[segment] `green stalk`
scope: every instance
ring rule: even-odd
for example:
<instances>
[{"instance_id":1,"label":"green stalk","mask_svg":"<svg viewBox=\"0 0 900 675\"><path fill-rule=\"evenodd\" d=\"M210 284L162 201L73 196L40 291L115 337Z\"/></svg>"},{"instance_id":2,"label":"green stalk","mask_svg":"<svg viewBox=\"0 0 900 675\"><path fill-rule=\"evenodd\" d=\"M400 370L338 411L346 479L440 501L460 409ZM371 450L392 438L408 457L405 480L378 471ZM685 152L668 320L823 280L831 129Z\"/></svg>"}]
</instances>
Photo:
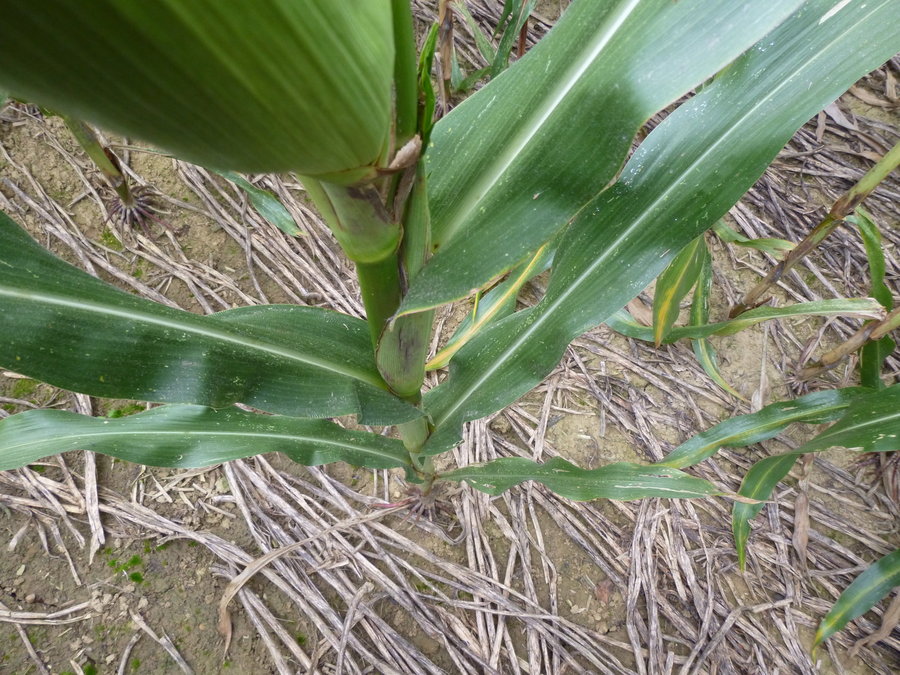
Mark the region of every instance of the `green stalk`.
<instances>
[{"instance_id":1,"label":"green stalk","mask_svg":"<svg viewBox=\"0 0 900 675\"><path fill-rule=\"evenodd\" d=\"M894 170L900 165L900 141L849 190L835 202L827 216L794 248L758 283L730 313L731 319L759 305L761 296L774 284L783 278L784 274L816 247L840 225L869 194Z\"/></svg>"},{"instance_id":2,"label":"green stalk","mask_svg":"<svg viewBox=\"0 0 900 675\"><path fill-rule=\"evenodd\" d=\"M355 264L378 366L384 380L396 395L417 405L424 376L424 365L431 323L431 314L413 315L392 321L392 317L400 303L406 280L400 249L402 228L388 213L376 188L370 184L347 186L320 182L304 178L306 188L347 255ZM423 181L416 181L413 187L415 198L407 200L407 207L404 211L412 233L426 231L425 237L418 235L412 240L423 249L417 256L404 252L404 257L416 271L424 261L424 249L427 245L427 208Z\"/></svg>"},{"instance_id":3,"label":"green stalk","mask_svg":"<svg viewBox=\"0 0 900 675\"><path fill-rule=\"evenodd\" d=\"M355 264L373 344L376 350L383 329L399 305L402 291L399 262L399 250L402 228L389 215L381 201L381 197L373 185L346 186L327 183L303 176L303 185L346 254Z\"/></svg>"},{"instance_id":4,"label":"green stalk","mask_svg":"<svg viewBox=\"0 0 900 675\"><path fill-rule=\"evenodd\" d=\"M429 455L422 455L422 449L431 432L427 419L423 417L404 424L398 425L398 430L401 439L408 452L414 468L419 475L426 481L425 493L429 492L436 476L434 468L433 458Z\"/></svg>"},{"instance_id":5,"label":"green stalk","mask_svg":"<svg viewBox=\"0 0 900 675\"><path fill-rule=\"evenodd\" d=\"M346 253L356 264L356 270L379 371L393 393L418 406L421 400L420 388L424 379L424 366L431 323L431 313L403 317L392 324L391 319L399 306L405 285L399 243L402 226L391 221L373 185L345 186L324 183L304 177L304 186ZM431 431L426 417L398 426L399 433L416 471L430 489L435 477L433 463L430 457L422 457L421 450ZM406 212L412 232L427 227L427 206L425 202L424 181L417 181ZM423 253L419 256L404 255L416 270L425 261ZM427 246L427 237L414 239L419 247Z\"/></svg>"},{"instance_id":6,"label":"green stalk","mask_svg":"<svg viewBox=\"0 0 900 675\"><path fill-rule=\"evenodd\" d=\"M411 402L419 405L433 318L433 311L398 318L394 323L388 323L378 342L375 355L379 371L394 391ZM427 131L420 125L418 61L410 0L392 0L395 49L395 144L400 148L417 133L425 140ZM410 176L411 168L394 178L390 203L395 215L403 222L403 236L398 263L401 295L425 263L430 249L430 219L423 164L419 162L412 177L413 183L408 198L404 194L404 178ZM431 456L422 456L421 451L431 432L429 423L425 417L398 426L399 434L419 475L425 480L424 494L429 494L436 475Z\"/></svg>"},{"instance_id":7,"label":"green stalk","mask_svg":"<svg viewBox=\"0 0 900 675\"><path fill-rule=\"evenodd\" d=\"M434 313L430 311L403 316L389 322L380 338L376 355L377 365L385 380L396 394L414 403L418 402L425 375L425 366ZM404 234L400 257L402 291L406 290L406 285L418 272L424 264L429 246L430 226L424 170L421 164L417 166L411 196L406 201L403 217Z\"/></svg>"},{"instance_id":8,"label":"green stalk","mask_svg":"<svg viewBox=\"0 0 900 675\"><path fill-rule=\"evenodd\" d=\"M349 258L355 263L379 371L394 394L419 405L433 312L413 315L391 321L409 281L425 263L430 244L430 225L423 166L415 167L386 178L390 183L386 201L372 183L349 187L304 179L304 185ZM419 96L416 45L410 0L391 0L395 52L394 71L394 106L393 153L419 134ZM425 417L397 427L416 470L426 483L429 491L435 475L432 459L420 454L431 430Z\"/></svg>"},{"instance_id":9,"label":"green stalk","mask_svg":"<svg viewBox=\"0 0 900 675\"><path fill-rule=\"evenodd\" d=\"M373 344L373 349L378 349L383 330L399 305L401 299L400 290L400 278L397 253L394 253L385 259L374 263L357 263L356 270Z\"/></svg>"},{"instance_id":10,"label":"green stalk","mask_svg":"<svg viewBox=\"0 0 900 675\"><path fill-rule=\"evenodd\" d=\"M402 229L399 223L395 222L384 206L381 195L373 184L344 185L322 182L318 184L330 203L331 211L337 219L334 223L328 223L348 257L356 263L376 263L383 262L390 257L396 257L402 235Z\"/></svg>"},{"instance_id":11,"label":"green stalk","mask_svg":"<svg viewBox=\"0 0 900 675\"><path fill-rule=\"evenodd\" d=\"M84 122L66 115L60 116L75 139L105 178L108 184L114 189L124 205L129 206L133 205L133 198L129 188L127 180L121 170L115 155L101 144L94 131Z\"/></svg>"}]
</instances>

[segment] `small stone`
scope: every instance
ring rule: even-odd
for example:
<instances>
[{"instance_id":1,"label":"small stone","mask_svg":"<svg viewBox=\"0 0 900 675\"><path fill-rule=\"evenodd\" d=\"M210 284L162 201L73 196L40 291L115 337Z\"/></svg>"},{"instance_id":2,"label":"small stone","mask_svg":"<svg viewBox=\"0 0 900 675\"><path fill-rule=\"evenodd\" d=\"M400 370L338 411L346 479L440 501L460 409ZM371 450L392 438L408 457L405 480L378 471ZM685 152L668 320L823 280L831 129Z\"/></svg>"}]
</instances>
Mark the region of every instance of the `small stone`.
<instances>
[{"instance_id":1,"label":"small stone","mask_svg":"<svg viewBox=\"0 0 900 675\"><path fill-rule=\"evenodd\" d=\"M21 577L24 573L26 569L26 566L27 565L23 564L17 569L16 574L17 577Z\"/></svg>"},{"instance_id":2,"label":"small stone","mask_svg":"<svg viewBox=\"0 0 900 675\"><path fill-rule=\"evenodd\" d=\"M138 602L138 603L137 607L139 611L145 608L149 605L149 600L145 597L141 597Z\"/></svg>"},{"instance_id":3,"label":"small stone","mask_svg":"<svg viewBox=\"0 0 900 675\"><path fill-rule=\"evenodd\" d=\"M25 602L29 604L33 603L36 597L34 593L28 593L25 598Z\"/></svg>"},{"instance_id":4,"label":"small stone","mask_svg":"<svg viewBox=\"0 0 900 675\"><path fill-rule=\"evenodd\" d=\"M505 416L501 415L492 420L490 424L490 428L495 431L502 434L508 433L511 429L511 425Z\"/></svg>"}]
</instances>

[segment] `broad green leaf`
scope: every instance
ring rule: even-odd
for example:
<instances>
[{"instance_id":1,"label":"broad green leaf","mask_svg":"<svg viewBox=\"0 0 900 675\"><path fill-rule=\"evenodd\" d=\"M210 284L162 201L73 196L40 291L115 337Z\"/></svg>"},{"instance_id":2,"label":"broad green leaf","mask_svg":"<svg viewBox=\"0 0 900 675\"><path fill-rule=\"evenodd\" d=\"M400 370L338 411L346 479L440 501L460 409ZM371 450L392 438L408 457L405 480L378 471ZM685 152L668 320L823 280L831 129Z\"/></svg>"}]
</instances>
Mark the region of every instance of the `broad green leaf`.
<instances>
[{"instance_id":1,"label":"broad green leaf","mask_svg":"<svg viewBox=\"0 0 900 675\"><path fill-rule=\"evenodd\" d=\"M420 413L387 392L375 366L367 325L358 319L324 309L283 305L240 308L204 317L154 303L114 288L56 258L41 247L4 214L0 213L0 366L64 388L95 396L177 403L196 403L218 407L240 402L272 412L312 418L359 413L368 424L393 423L414 418Z\"/></svg>"},{"instance_id":2,"label":"broad green leaf","mask_svg":"<svg viewBox=\"0 0 900 675\"><path fill-rule=\"evenodd\" d=\"M89 5L61 0L0 0L0 85L14 94L129 136L138 136L200 165L245 172L295 171L310 175L331 174L376 164L385 152L391 121L391 86L393 71L391 0L344 0L335 3L318 0L155 0L147 3L130 0L92 0Z\"/></svg>"},{"instance_id":3,"label":"broad green leaf","mask_svg":"<svg viewBox=\"0 0 900 675\"><path fill-rule=\"evenodd\" d=\"M769 0L754 3L695 0L688 2L662 2L658 0L612 0L608 2L577 2L571 5L547 37L512 66L456 108L436 125L426 154L432 210L434 257L412 284L401 311L419 311L463 297L533 253L573 217L580 208L607 186L621 167L636 132L645 120L726 65L790 14L801 0Z\"/></svg>"},{"instance_id":4,"label":"broad green leaf","mask_svg":"<svg viewBox=\"0 0 900 675\"><path fill-rule=\"evenodd\" d=\"M744 571L746 561L746 545L750 532L750 522L759 512L775 487L789 472L800 455L793 453L765 458L753 465L742 482L739 494L758 501L757 503L736 502L732 508L732 530L738 557L739 568Z\"/></svg>"},{"instance_id":5,"label":"broad green leaf","mask_svg":"<svg viewBox=\"0 0 900 675\"><path fill-rule=\"evenodd\" d=\"M153 466L186 468L207 466L268 452L281 451L297 463L312 466L338 461L371 468L391 468L409 465L408 455L401 442L372 433L345 429L331 422L251 413L234 408L217 410L203 406L174 405L154 408L146 412L117 419L95 418L58 410L38 410L19 413L0 421L0 470L19 468L49 455L79 449L91 450L132 462Z\"/></svg>"},{"instance_id":6,"label":"broad green leaf","mask_svg":"<svg viewBox=\"0 0 900 675\"><path fill-rule=\"evenodd\" d=\"M659 346L674 324L680 311L680 303L697 282L708 253L704 237L700 236L680 251L657 280L653 304L653 325L652 330L655 343Z\"/></svg>"},{"instance_id":7,"label":"broad green leaf","mask_svg":"<svg viewBox=\"0 0 900 675\"><path fill-rule=\"evenodd\" d=\"M460 324L445 346L426 365L426 369L438 369L446 366L454 355L481 330L486 326L511 314L515 309L518 294L525 283L547 269L552 262L555 247L552 241L539 249L537 253L524 263L513 270L507 279L483 295L477 297L472 310Z\"/></svg>"},{"instance_id":8,"label":"broad green leaf","mask_svg":"<svg viewBox=\"0 0 900 675\"><path fill-rule=\"evenodd\" d=\"M704 256L691 307L690 322L691 326L699 326L707 324L709 319L709 294L712 283L712 262L708 247ZM694 353L707 375L723 389L732 395L740 399L745 400L743 396L726 381L720 371L715 350L707 338L692 339L692 346Z\"/></svg>"},{"instance_id":9,"label":"broad green leaf","mask_svg":"<svg viewBox=\"0 0 900 675\"><path fill-rule=\"evenodd\" d=\"M768 253L779 259L783 257L786 252L791 250L795 247L794 243L782 239L772 238L763 238L751 239L744 236L726 225L722 221L718 221L711 227L719 238L726 242Z\"/></svg>"},{"instance_id":10,"label":"broad green leaf","mask_svg":"<svg viewBox=\"0 0 900 675\"><path fill-rule=\"evenodd\" d=\"M690 498L722 495L722 491L707 481L670 468L629 463L614 463L592 470L582 469L561 458L554 458L542 464L522 458L500 458L484 464L469 466L439 475L440 480L465 481L474 488L492 495L497 495L525 481L533 480L541 483L560 496L577 501L584 501L603 498L621 500L639 499L647 497Z\"/></svg>"},{"instance_id":11,"label":"broad green leaf","mask_svg":"<svg viewBox=\"0 0 900 675\"><path fill-rule=\"evenodd\" d=\"M830 428L803 445L796 452L815 452L838 446L865 452L885 452L900 449L900 384L895 384L853 402L845 415Z\"/></svg>"},{"instance_id":12,"label":"broad green leaf","mask_svg":"<svg viewBox=\"0 0 900 675\"><path fill-rule=\"evenodd\" d=\"M791 400L769 404L755 413L730 418L698 434L679 446L660 461L660 465L683 469L697 464L710 457L723 447L744 447L774 437L795 423L820 424L833 421L844 415L850 405L861 397L872 392L868 388L854 387L813 393Z\"/></svg>"},{"instance_id":13,"label":"broad green leaf","mask_svg":"<svg viewBox=\"0 0 900 675\"><path fill-rule=\"evenodd\" d=\"M449 379L426 395L426 406L437 428L426 450L434 453L451 447L460 439L460 423L487 415L520 397L551 371L572 339L612 316L664 269L675 253L724 215L761 174L797 129L866 73L900 50L900 35L892 28L900 18L900 3L889 0L849 4L835 0L809 0L802 9L736 61L701 92L668 116L642 143L624 169L619 181L582 210L567 232L554 259L554 268L547 294L539 304L490 326L462 349L451 363Z\"/></svg>"},{"instance_id":14,"label":"broad green leaf","mask_svg":"<svg viewBox=\"0 0 900 675\"><path fill-rule=\"evenodd\" d=\"M818 627L813 644L814 649L833 634L845 627L848 622L860 616L869 610L878 602L889 594L895 587L900 586L900 548L873 563L847 587Z\"/></svg>"},{"instance_id":15,"label":"broad green leaf","mask_svg":"<svg viewBox=\"0 0 900 675\"><path fill-rule=\"evenodd\" d=\"M788 473L798 458L806 453L817 452L837 446L864 452L885 452L900 449L900 383L879 391L871 392L852 401L845 414L831 427L794 451L765 458L755 463L743 479L739 494L761 502L769 498L774 488ZM749 521L760 511L764 504L735 503L732 516L732 525L740 567L744 567L747 540L750 530Z\"/></svg>"},{"instance_id":16,"label":"broad green leaf","mask_svg":"<svg viewBox=\"0 0 900 675\"><path fill-rule=\"evenodd\" d=\"M251 202L258 212L264 219L290 236L296 236L304 233L298 226L286 208L275 195L268 191L258 188L235 172L225 171L215 171L220 175L233 183L246 192Z\"/></svg>"},{"instance_id":17,"label":"broad green leaf","mask_svg":"<svg viewBox=\"0 0 900 675\"><path fill-rule=\"evenodd\" d=\"M884 281L886 270L886 266L881 234L871 215L859 206L853 215L849 216L845 220L858 227L863 240L869 264L871 283L870 295L876 298L889 312L893 307L893 299L890 289L885 285Z\"/></svg>"},{"instance_id":18,"label":"broad green leaf","mask_svg":"<svg viewBox=\"0 0 900 675\"><path fill-rule=\"evenodd\" d=\"M806 302L780 307L763 306L744 313L734 319L705 325L677 327L671 330L662 342L668 343L687 338L694 339L712 336L726 336L735 334L759 323L769 320L805 316L856 316L868 318L880 318L883 314L880 303L871 298L849 298ZM654 341L654 330L639 323L624 310L620 310L606 321L610 328L628 337L648 341Z\"/></svg>"}]
</instances>

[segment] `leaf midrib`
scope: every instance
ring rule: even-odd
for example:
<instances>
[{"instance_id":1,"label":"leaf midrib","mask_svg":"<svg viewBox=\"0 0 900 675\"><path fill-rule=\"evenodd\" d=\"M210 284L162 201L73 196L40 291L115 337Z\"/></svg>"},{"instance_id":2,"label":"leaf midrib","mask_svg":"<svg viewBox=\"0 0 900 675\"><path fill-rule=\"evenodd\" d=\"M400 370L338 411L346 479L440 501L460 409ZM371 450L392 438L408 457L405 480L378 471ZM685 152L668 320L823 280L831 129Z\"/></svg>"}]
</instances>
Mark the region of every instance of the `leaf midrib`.
<instances>
[{"instance_id":1,"label":"leaf midrib","mask_svg":"<svg viewBox=\"0 0 900 675\"><path fill-rule=\"evenodd\" d=\"M741 431L735 432L703 444L691 452L672 461L663 460L654 465L676 468L680 470L691 466L696 463L694 458L698 455L704 455L712 448L732 447L742 447L748 444L743 440L761 433L767 433L773 429L784 427L797 422L801 422L812 416L826 414L849 407L851 401L844 401L810 409L798 408L796 413L764 421L757 426ZM691 464L683 463L690 460ZM672 453L677 452L677 447ZM734 443L741 443L735 446Z\"/></svg>"},{"instance_id":2,"label":"leaf midrib","mask_svg":"<svg viewBox=\"0 0 900 675\"><path fill-rule=\"evenodd\" d=\"M540 131L547 120L576 85L584 74L596 61L627 19L642 0L632 0L624 7L613 11L604 23L603 29L595 33L595 39L586 45L587 59L574 59L574 64L542 100L542 104L529 115L530 123L521 130L489 166L489 171L481 172L481 176L466 193L467 198L461 201L444 227L442 238L445 242L451 240L466 220L498 182L507 170L521 154L523 150Z\"/></svg>"},{"instance_id":3,"label":"leaf midrib","mask_svg":"<svg viewBox=\"0 0 900 675\"><path fill-rule=\"evenodd\" d=\"M65 435L54 436L54 442L82 441L83 439L96 438L111 440L118 436L134 437L145 436L151 436L155 438L163 436L194 437L231 437L273 439L312 443L361 452L402 462L402 456L364 446L319 437L290 434L238 431L171 430L150 429L134 430L94 431L90 432L82 431ZM10 452L25 449L34 446L46 445L46 438L24 443L4 446L4 452Z\"/></svg>"},{"instance_id":4,"label":"leaf midrib","mask_svg":"<svg viewBox=\"0 0 900 675\"><path fill-rule=\"evenodd\" d=\"M822 621L816 636L817 643L821 641L819 635L827 632L829 636L834 633L833 627L843 625L848 621L866 612L858 612L856 603L862 600L867 600L868 596L874 592L880 592L881 587L887 587L888 591L896 585L895 581L900 581L900 571L890 572L890 566L888 573L879 576L880 569L882 564L889 565L891 557L900 554L900 548L877 561L862 574L876 570L866 579L866 583L857 587L851 595L846 597L842 595L832 611Z\"/></svg>"},{"instance_id":5,"label":"leaf midrib","mask_svg":"<svg viewBox=\"0 0 900 675\"><path fill-rule=\"evenodd\" d=\"M8 288L0 288L0 296L27 301L36 300L45 304L79 310L100 315L120 318L137 322L141 322L213 339L285 358L324 370L365 382L381 389L385 388L379 377L374 374L266 343L249 337L207 327L201 327L194 324L195 321L203 321L204 317L198 316L185 312L187 321L177 321L143 311L131 309L124 310L88 301L74 300L55 294L32 290L20 291Z\"/></svg>"},{"instance_id":6,"label":"leaf midrib","mask_svg":"<svg viewBox=\"0 0 900 675\"><path fill-rule=\"evenodd\" d=\"M446 412L433 418L437 428L445 423L482 384L489 380L500 366L523 344L528 341L531 337L569 296L598 268L605 264L607 258L619 248L634 232L657 206L667 198L671 191L681 185L682 181L673 179L670 186L644 210L642 215L627 228L585 271L556 298L549 305L523 332L518 339L514 340L503 352L503 358L496 360L484 370L481 376L465 390L464 395L457 398L456 403ZM681 175L681 179L689 174L711 153L729 139L736 129L757 110L772 99L779 91L790 83L812 63L834 49L840 41L836 39L823 50L816 53L795 70L791 77L784 76L780 83L742 116L714 143L695 160ZM864 16L853 26L844 30L844 35L848 34L873 13L883 6L883 1Z\"/></svg>"},{"instance_id":7,"label":"leaf midrib","mask_svg":"<svg viewBox=\"0 0 900 675\"><path fill-rule=\"evenodd\" d=\"M866 420L836 429L826 431L822 434L811 441L808 445L813 447L822 445L827 442L845 435L873 425L881 425L896 419L900 419L900 411L881 415L875 418ZM842 445L842 443L832 443L832 445Z\"/></svg>"}]
</instances>

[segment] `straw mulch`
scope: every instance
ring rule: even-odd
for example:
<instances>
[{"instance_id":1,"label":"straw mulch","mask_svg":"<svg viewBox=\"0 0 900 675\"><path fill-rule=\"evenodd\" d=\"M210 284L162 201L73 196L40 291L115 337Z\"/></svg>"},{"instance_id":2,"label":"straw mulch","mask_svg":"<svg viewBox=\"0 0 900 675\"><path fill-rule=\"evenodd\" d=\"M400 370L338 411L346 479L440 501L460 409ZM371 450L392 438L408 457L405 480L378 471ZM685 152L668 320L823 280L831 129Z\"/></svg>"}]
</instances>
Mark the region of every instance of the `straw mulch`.
<instances>
[{"instance_id":1,"label":"straw mulch","mask_svg":"<svg viewBox=\"0 0 900 675\"><path fill-rule=\"evenodd\" d=\"M113 538L194 541L215 561L210 568L235 624L247 621L269 654L256 672L385 673L817 673L808 652L812 631L843 588L874 559L897 547L897 459L820 455L798 469L754 523L747 573L739 574L730 533L730 503L722 499L574 504L530 484L493 498L466 488L447 496L433 520L409 518L403 508L374 508L403 496L398 476L373 471L354 482L343 468L303 469L267 455L197 472L143 471L133 480L97 480L106 460L85 452L47 461L48 468L0 472L0 502L20 526L5 555L31 536L67 560L75 590L66 606L42 612L3 597L0 622L18 637L9 654L45 673L43 645L28 636L37 624L71 636L86 634L98 610L84 566ZM0 207L55 250L88 271L145 297L200 312L273 302L307 303L362 315L351 272L292 177L254 176L254 183L277 194L306 233L294 239L283 235L252 210L245 195L206 170L170 159L119 149L137 184L150 183L159 191L160 219L179 227L191 224L185 240L152 223L153 237L109 222L98 175L59 125L20 105L2 113ZM462 464L504 456L575 458L586 467L621 458L655 461L680 442L723 418L802 392L855 382L851 360L809 383L794 380L802 361L850 336L859 321L776 322L720 345L724 371L748 401L739 401L712 384L686 344L659 348L616 337L603 326L575 341L557 370L522 402L492 418L470 424L452 461ZM799 132L772 167L731 214L731 225L748 236L799 239L897 138L896 60L867 79ZM843 228L779 286L778 302L867 295L867 260L858 236ZM887 601L826 643L817 665L835 672L897 672L900 644L897 630L874 645L853 645L878 630ZM714 309L721 317L768 268L773 260L711 240L717 261ZM136 644L150 645L184 673L196 667L197 656L177 647L150 607L127 606L131 627L110 667L124 673ZM724 450L695 471L732 491L756 458L797 445L800 436L788 434L747 449ZM889 284L898 289L898 184L892 176L865 205L883 225ZM98 412L98 401L60 391L48 405L89 414ZM183 250L192 234L215 227L217 239L198 255ZM462 23L455 38L463 64L481 62ZM475 18L491 27L503 3L469 3ZM58 172L48 178L31 165L35 148L53 158ZM76 177L76 193L61 200L53 187L59 173ZM183 518L159 506L164 497L189 503L195 515ZM303 642L286 626L286 612L315 628ZM206 517L226 513L230 533L207 526ZM549 19L532 21L531 41L546 31ZM268 560L231 584L254 560L277 550ZM35 403L6 396L3 401L24 410ZM540 279L525 293L525 302L541 293ZM900 362L895 354L886 366L896 379ZM75 668L90 646L70 654ZM445 335L458 315L445 312ZM104 228L123 243L115 251ZM119 463L103 475L127 472ZM224 264L216 249L232 251ZM225 490L211 488L224 476Z\"/></svg>"}]
</instances>

